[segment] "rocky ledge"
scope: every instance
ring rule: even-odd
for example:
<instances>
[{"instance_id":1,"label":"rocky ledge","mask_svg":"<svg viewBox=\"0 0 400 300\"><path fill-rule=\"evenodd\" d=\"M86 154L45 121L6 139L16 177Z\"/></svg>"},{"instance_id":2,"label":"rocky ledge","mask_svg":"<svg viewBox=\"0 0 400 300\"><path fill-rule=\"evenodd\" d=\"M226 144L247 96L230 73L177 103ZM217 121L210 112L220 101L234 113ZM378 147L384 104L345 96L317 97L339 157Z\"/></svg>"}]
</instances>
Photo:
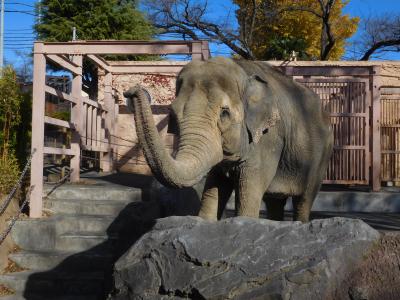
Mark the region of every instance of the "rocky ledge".
<instances>
[{"instance_id":1,"label":"rocky ledge","mask_svg":"<svg viewBox=\"0 0 400 300\"><path fill-rule=\"evenodd\" d=\"M318 220L305 224L298 222L279 222L261 219L239 217L227 219L217 222L208 222L196 217L170 217L158 220L151 231L142 236L115 264L114 275L114 290L108 299L178 299L182 298L197 299L337 299L338 288L342 286L343 282L361 261L374 242L379 239L379 233L360 220L337 218Z\"/></svg>"}]
</instances>

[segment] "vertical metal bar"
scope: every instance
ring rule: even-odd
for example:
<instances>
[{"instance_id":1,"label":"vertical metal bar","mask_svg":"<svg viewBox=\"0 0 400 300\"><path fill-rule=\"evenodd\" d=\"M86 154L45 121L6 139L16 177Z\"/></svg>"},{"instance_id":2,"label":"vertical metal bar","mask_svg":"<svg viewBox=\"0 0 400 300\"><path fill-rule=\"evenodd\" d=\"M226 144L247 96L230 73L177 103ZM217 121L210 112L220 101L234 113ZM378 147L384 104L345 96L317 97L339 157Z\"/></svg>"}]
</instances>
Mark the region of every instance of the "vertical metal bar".
<instances>
[{"instance_id":1,"label":"vertical metal bar","mask_svg":"<svg viewBox=\"0 0 400 300\"><path fill-rule=\"evenodd\" d=\"M70 178L71 182L76 182L80 180L80 162L81 150L80 146L81 140L81 135L85 134L83 130L83 118L84 120L83 114L82 89L82 55L74 55L72 61L81 68L81 74L75 74L72 81L72 90L71 94L75 101L75 103L72 107L71 112L71 122L74 124L75 130L72 131L71 145L71 149L74 153L74 156L72 157L70 162L71 174Z\"/></svg>"},{"instance_id":2,"label":"vertical metal bar","mask_svg":"<svg viewBox=\"0 0 400 300\"><path fill-rule=\"evenodd\" d=\"M33 95L32 110L32 139L31 148L34 152L32 157L31 168L31 180L30 209L30 218L38 218L42 217L42 208L43 176L44 125L45 101L45 89L44 91L45 83L46 61L44 54L39 53L43 44L39 43L35 43L34 48L34 55L33 90L32 97Z\"/></svg>"},{"instance_id":3,"label":"vertical metal bar","mask_svg":"<svg viewBox=\"0 0 400 300\"><path fill-rule=\"evenodd\" d=\"M380 90L381 81L380 74L380 66L373 66L372 69L371 79L372 81L372 187L373 191L379 191L381 187L380 179L381 171L381 147L380 126L380 122L379 118L380 114L380 97L381 99Z\"/></svg>"}]
</instances>

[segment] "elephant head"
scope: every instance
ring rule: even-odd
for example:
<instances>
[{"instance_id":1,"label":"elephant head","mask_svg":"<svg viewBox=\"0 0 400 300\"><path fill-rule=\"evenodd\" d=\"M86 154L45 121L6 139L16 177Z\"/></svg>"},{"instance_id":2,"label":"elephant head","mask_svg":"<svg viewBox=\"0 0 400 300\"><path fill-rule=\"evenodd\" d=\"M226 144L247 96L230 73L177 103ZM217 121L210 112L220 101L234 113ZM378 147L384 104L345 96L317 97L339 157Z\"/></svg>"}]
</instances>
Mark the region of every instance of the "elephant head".
<instances>
[{"instance_id":1,"label":"elephant head","mask_svg":"<svg viewBox=\"0 0 400 300\"><path fill-rule=\"evenodd\" d=\"M161 183L174 187L180 187L191 186L198 182L214 166L223 161L237 162L245 158L251 148L259 142L261 136L267 132L269 127L273 126L276 119L276 107L275 100L266 80L256 73L248 75L247 71L233 60L222 58L214 58L204 62L194 61L184 67L177 78L176 87L176 98L171 107L171 118L176 120L179 138L179 148L174 158L169 154L162 143L154 123L149 102L143 90L138 87L132 88L124 94L132 103L135 119L137 134L148 163L154 175Z\"/></svg>"}]
</instances>

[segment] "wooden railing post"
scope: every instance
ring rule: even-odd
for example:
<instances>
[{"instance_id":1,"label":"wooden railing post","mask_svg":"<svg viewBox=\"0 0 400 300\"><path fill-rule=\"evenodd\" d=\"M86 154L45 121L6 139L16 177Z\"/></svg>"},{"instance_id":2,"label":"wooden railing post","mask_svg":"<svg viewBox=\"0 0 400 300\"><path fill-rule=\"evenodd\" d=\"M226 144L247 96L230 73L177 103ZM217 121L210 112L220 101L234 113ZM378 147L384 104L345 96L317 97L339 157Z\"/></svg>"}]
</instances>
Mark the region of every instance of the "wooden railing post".
<instances>
[{"instance_id":1,"label":"wooden railing post","mask_svg":"<svg viewBox=\"0 0 400 300\"><path fill-rule=\"evenodd\" d=\"M80 67L80 73L74 75L72 82L72 89L71 93L74 100L76 101L71 110L71 124L72 122L76 130L72 130L71 149L75 155L71 158L70 165L71 170L70 181L73 182L78 182L80 179L80 164L81 138L82 134L86 134L83 131L83 113L82 90L82 55L74 55L72 61Z\"/></svg>"},{"instance_id":2,"label":"wooden railing post","mask_svg":"<svg viewBox=\"0 0 400 300\"><path fill-rule=\"evenodd\" d=\"M40 53L42 48L42 43L35 43L34 48L34 62L32 102L32 139L31 148L33 153L31 165L31 183L30 206L30 218L38 218L42 217L43 169L44 137L44 127L45 105L45 91L46 59L44 54Z\"/></svg>"},{"instance_id":3,"label":"wooden railing post","mask_svg":"<svg viewBox=\"0 0 400 300\"><path fill-rule=\"evenodd\" d=\"M203 41L201 42L202 48L202 59L204 60L208 60L210 57L210 53L208 41Z\"/></svg>"},{"instance_id":4,"label":"wooden railing post","mask_svg":"<svg viewBox=\"0 0 400 300\"><path fill-rule=\"evenodd\" d=\"M193 60L202 60L203 56L202 42L200 41L193 41L191 45L192 59Z\"/></svg>"},{"instance_id":5,"label":"wooden railing post","mask_svg":"<svg viewBox=\"0 0 400 300\"><path fill-rule=\"evenodd\" d=\"M113 145L114 141L114 131L116 114L115 113L115 106L114 99L112 93L112 73L108 72L105 74L104 81L105 86L104 91L104 104L107 111L105 122L105 126L106 138L109 141L107 146L108 150L105 154L101 160L101 167L104 172L112 172L114 169L114 149Z\"/></svg>"},{"instance_id":6,"label":"wooden railing post","mask_svg":"<svg viewBox=\"0 0 400 300\"><path fill-rule=\"evenodd\" d=\"M372 89L372 153L372 160L371 164L372 168L372 187L373 191L379 191L381 187L381 143L380 120L380 112L381 108L380 106L381 94L380 89L381 85L380 70L381 66L373 66L372 69L371 79Z\"/></svg>"}]
</instances>

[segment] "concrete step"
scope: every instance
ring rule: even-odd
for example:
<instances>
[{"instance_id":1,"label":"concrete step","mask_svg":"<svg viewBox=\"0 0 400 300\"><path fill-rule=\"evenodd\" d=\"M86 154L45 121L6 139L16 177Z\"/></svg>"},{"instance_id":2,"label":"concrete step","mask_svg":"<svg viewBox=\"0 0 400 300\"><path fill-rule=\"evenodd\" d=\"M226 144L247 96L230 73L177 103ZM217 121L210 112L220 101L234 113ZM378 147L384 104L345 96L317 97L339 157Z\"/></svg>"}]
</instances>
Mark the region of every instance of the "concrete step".
<instances>
[{"instance_id":1,"label":"concrete step","mask_svg":"<svg viewBox=\"0 0 400 300\"><path fill-rule=\"evenodd\" d=\"M70 271L82 270L99 271L103 270L111 266L112 262L113 256L110 252L102 251L88 251L79 253L60 251L21 251L17 253L12 253L7 257L23 269L38 270L45 270L55 268L55 267Z\"/></svg>"},{"instance_id":2,"label":"concrete step","mask_svg":"<svg viewBox=\"0 0 400 300\"><path fill-rule=\"evenodd\" d=\"M68 295L46 294L41 294L37 293L33 294L31 293L24 295L24 293L23 292L19 292L14 294L6 296L0 296L0 300L46 300L44 299L53 300L98 300L100 296L92 295L86 295L82 296L76 295Z\"/></svg>"},{"instance_id":3,"label":"concrete step","mask_svg":"<svg viewBox=\"0 0 400 300\"><path fill-rule=\"evenodd\" d=\"M55 188L54 186L44 186L44 196L57 199L70 199L105 200L120 200L139 201L144 200L143 198L145 194L141 189L116 185L98 185L94 184L90 185L66 184Z\"/></svg>"},{"instance_id":4,"label":"concrete step","mask_svg":"<svg viewBox=\"0 0 400 300\"><path fill-rule=\"evenodd\" d=\"M92 232L103 232L105 233L116 218L115 216L104 215L78 214L60 214L55 217L56 219L55 223L56 229L57 234L61 234L67 232L77 232L81 231Z\"/></svg>"},{"instance_id":5,"label":"concrete step","mask_svg":"<svg viewBox=\"0 0 400 300\"><path fill-rule=\"evenodd\" d=\"M49 198L44 201L44 207L56 213L69 214L79 214L102 215L118 215L132 200L98 200L76 199L69 199Z\"/></svg>"},{"instance_id":6,"label":"concrete step","mask_svg":"<svg viewBox=\"0 0 400 300\"><path fill-rule=\"evenodd\" d=\"M55 224L56 218L52 217L47 218L33 219L22 219L17 221L12 229L11 234L12 238L18 247L25 250L51 250L55 248L56 226Z\"/></svg>"},{"instance_id":7,"label":"concrete step","mask_svg":"<svg viewBox=\"0 0 400 300\"><path fill-rule=\"evenodd\" d=\"M69 272L43 271L44 272L30 271L23 271L0 275L0 282L18 293L31 294L40 293L44 298L42 299L51 299L46 294L71 295L99 295L103 293L104 289L104 274L101 272L87 272L83 273Z\"/></svg>"},{"instance_id":8,"label":"concrete step","mask_svg":"<svg viewBox=\"0 0 400 300\"><path fill-rule=\"evenodd\" d=\"M80 231L76 232L67 232L57 236L55 249L65 251L85 251L91 249L95 247L99 249L112 249L114 243L117 237L115 236L109 236L103 232L89 232Z\"/></svg>"}]
</instances>

